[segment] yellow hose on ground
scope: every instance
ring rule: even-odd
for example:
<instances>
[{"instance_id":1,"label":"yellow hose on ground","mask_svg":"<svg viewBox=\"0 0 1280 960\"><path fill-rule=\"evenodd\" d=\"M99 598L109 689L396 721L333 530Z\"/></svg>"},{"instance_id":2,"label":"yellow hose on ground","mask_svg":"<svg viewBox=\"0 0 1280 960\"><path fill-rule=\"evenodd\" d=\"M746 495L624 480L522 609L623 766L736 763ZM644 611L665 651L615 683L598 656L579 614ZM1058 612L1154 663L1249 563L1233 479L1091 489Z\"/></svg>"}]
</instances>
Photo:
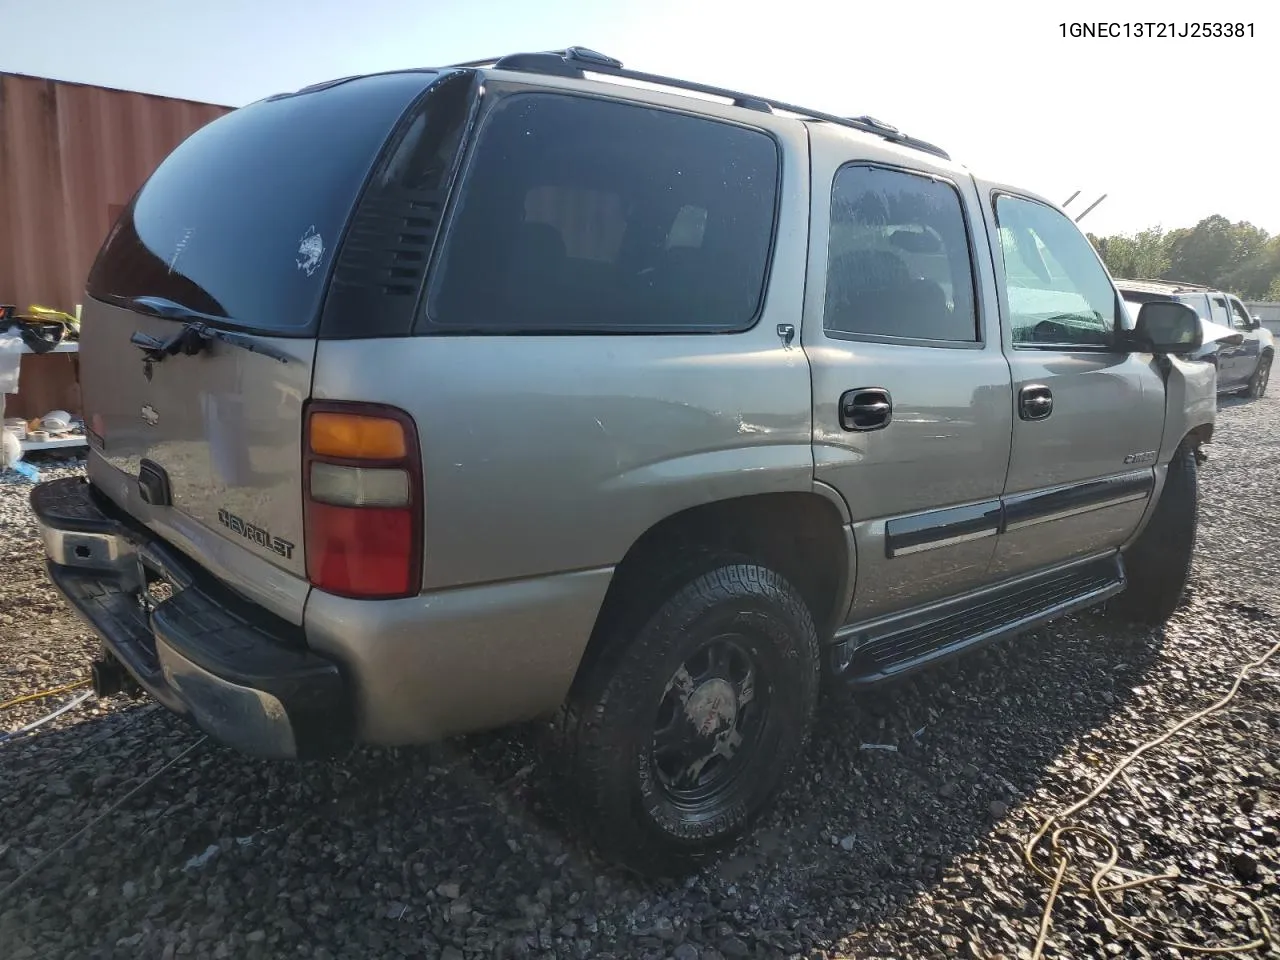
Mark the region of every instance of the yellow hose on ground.
<instances>
[{"instance_id":1,"label":"yellow hose on ground","mask_svg":"<svg viewBox=\"0 0 1280 960\"><path fill-rule=\"evenodd\" d=\"M1252 940L1231 945L1209 946L1166 939L1138 926L1113 908L1104 895L1169 881L1180 882L1178 873L1149 874L1118 866L1119 847L1112 837L1087 827L1059 826L1050 833L1054 825L1075 816L1095 801L1134 762L1147 752L1163 744L1196 722L1222 710L1234 699L1246 677L1280 653L1279 641L1261 657L1243 666L1226 695L1211 705L1186 717L1159 736L1141 745L1122 760L1082 799L1048 817L1023 848L1026 866L1051 884L1042 916L1032 960L1041 960L1050 930L1054 908L1072 865L1073 853L1065 848L1064 839L1072 835L1093 840L1106 850L1106 857L1087 880L1072 879L1069 885L1090 898L1105 916L1141 941L1201 955L1239 955L1274 945L1269 914L1243 891L1205 880L1183 886L1197 886L1220 891L1242 903L1253 914L1258 932ZM1055 858L1055 866L1050 870L1036 862L1036 852L1047 836ZM1111 873L1131 875L1132 879L1105 884L1104 879Z\"/></svg>"},{"instance_id":2,"label":"yellow hose on ground","mask_svg":"<svg viewBox=\"0 0 1280 960\"><path fill-rule=\"evenodd\" d=\"M20 704L42 699L81 688L90 684L92 682L86 679L59 687L19 697L0 703L0 711Z\"/></svg>"}]
</instances>

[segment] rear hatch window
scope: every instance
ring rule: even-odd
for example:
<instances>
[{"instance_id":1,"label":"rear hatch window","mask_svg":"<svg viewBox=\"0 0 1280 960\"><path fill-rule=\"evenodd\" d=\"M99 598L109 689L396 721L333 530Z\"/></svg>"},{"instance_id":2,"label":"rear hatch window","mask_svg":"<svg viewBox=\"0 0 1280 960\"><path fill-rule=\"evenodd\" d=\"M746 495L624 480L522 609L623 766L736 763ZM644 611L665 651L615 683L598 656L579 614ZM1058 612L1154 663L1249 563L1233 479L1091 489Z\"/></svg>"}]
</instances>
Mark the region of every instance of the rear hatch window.
<instances>
[{"instance_id":1,"label":"rear hatch window","mask_svg":"<svg viewBox=\"0 0 1280 960\"><path fill-rule=\"evenodd\" d=\"M162 163L123 212L92 269L88 283L88 296L125 306L140 297L153 304L167 302L217 320L220 325L273 336L313 336L334 253L370 171L400 117L436 76L428 72L409 72L358 78L260 101L230 113L193 134Z\"/></svg>"}]
</instances>

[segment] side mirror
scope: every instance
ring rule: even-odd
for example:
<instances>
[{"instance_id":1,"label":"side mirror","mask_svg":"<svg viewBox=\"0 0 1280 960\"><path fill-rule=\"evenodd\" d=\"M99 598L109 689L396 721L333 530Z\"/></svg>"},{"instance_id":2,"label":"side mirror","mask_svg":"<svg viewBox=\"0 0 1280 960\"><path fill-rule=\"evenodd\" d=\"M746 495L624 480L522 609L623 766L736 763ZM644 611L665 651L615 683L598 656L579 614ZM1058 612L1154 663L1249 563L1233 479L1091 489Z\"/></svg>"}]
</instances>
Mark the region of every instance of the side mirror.
<instances>
[{"instance_id":1,"label":"side mirror","mask_svg":"<svg viewBox=\"0 0 1280 960\"><path fill-rule=\"evenodd\" d=\"M1250 324L1250 329L1256 330L1262 327L1262 322L1261 318L1257 316L1252 316Z\"/></svg>"},{"instance_id":2,"label":"side mirror","mask_svg":"<svg viewBox=\"0 0 1280 960\"><path fill-rule=\"evenodd\" d=\"M1179 354L1193 353L1201 347L1203 340L1203 332L1200 318L1194 310L1185 304L1168 301L1151 301L1141 307L1135 322L1134 339L1142 348L1154 353Z\"/></svg>"}]
</instances>

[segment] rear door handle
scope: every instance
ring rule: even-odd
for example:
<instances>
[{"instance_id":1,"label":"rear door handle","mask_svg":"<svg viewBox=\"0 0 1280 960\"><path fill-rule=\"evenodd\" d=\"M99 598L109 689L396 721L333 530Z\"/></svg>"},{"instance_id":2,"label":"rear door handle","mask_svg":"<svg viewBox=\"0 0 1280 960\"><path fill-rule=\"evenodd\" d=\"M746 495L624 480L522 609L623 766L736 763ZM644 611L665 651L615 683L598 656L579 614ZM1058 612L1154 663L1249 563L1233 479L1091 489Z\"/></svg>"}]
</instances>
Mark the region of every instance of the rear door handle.
<instances>
[{"instance_id":1,"label":"rear door handle","mask_svg":"<svg viewBox=\"0 0 1280 960\"><path fill-rule=\"evenodd\" d=\"M888 391L882 388L859 388L847 391L841 397L839 403L839 418L842 429L849 431L863 432L882 429L890 423L892 418L892 400Z\"/></svg>"},{"instance_id":2,"label":"rear door handle","mask_svg":"<svg viewBox=\"0 0 1280 960\"><path fill-rule=\"evenodd\" d=\"M1053 410L1053 398L1050 389L1042 385L1034 384L1022 387L1019 394L1019 415L1021 419L1029 421L1042 420L1050 416Z\"/></svg>"}]
</instances>

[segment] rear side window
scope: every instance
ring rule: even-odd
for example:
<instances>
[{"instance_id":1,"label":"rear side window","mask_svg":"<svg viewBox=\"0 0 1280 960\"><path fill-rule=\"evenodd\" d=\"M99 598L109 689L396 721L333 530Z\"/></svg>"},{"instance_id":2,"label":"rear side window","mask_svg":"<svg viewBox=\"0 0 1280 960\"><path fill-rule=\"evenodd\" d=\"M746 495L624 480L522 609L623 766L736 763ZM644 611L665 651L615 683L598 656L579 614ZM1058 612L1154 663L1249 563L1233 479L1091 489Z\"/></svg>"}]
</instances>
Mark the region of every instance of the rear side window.
<instances>
[{"instance_id":1,"label":"rear side window","mask_svg":"<svg viewBox=\"0 0 1280 960\"><path fill-rule=\"evenodd\" d=\"M428 306L431 326L469 333L644 332L731 332L753 325L762 302L773 238L779 169L778 147L769 135L732 124L629 104L559 94L517 94L499 101L483 125Z\"/></svg>"},{"instance_id":2,"label":"rear side window","mask_svg":"<svg viewBox=\"0 0 1280 960\"><path fill-rule=\"evenodd\" d=\"M189 137L158 167L120 217L95 263L87 284L90 297L113 300L155 296L222 320L223 325L282 335L302 335L314 327L335 249L370 170L401 115L430 82L431 74L406 73L369 77L255 103L220 118Z\"/></svg>"},{"instance_id":3,"label":"rear side window","mask_svg":"<svg viewBox=\"0 0 1280 960\"><path fill-rule=\"evenodd\" d=\"M951 184L926 176L877 167L849 166L837 172L833 187L824 327L830 334L973 343L979 339L969 241L959 194Z\"/></svg>"},{"instance_id":4,"label":"rear side window","mask_svg":"<svg viewBox=\"0 0 1280 960\"><path fill-rule=\"evenodd\" d=\"M1127 312L1127 318L1122 318L1123 322L1122 326L1126 329L1132 329L1143 305L1150 302L1185 302L1181 298L1167 295L1150 293L1143 291L1133 291L1121 290L1122 303ZM1185 304L1194 309L1195 305L1191 303Z\"/></svg>"},{"instance_id":5,"label":"rear side window","mask_svg":"<svg viewBox=\"0 0 1280 960\"><path fill-rule=\"evenodd\" d=\"M1190 296L1181 296L1174 298L1179 302L1184 304L1192 308L1202 320L1211 320L1207 303L1207 298L1203 295L1192 295Z\"/></svg>"},{"instance_id":6,"label":"rear side window","mask_svg":"<svg viewBox=\"0 0 1280 960\"><path fill-rule=\"evenodd\" d=\"M1226 298L1219 296L1210 296L1211 310L1211 319L1215 322L1227 326L1231 325L1232 321Z\"/></svg>"}]
</instances>

